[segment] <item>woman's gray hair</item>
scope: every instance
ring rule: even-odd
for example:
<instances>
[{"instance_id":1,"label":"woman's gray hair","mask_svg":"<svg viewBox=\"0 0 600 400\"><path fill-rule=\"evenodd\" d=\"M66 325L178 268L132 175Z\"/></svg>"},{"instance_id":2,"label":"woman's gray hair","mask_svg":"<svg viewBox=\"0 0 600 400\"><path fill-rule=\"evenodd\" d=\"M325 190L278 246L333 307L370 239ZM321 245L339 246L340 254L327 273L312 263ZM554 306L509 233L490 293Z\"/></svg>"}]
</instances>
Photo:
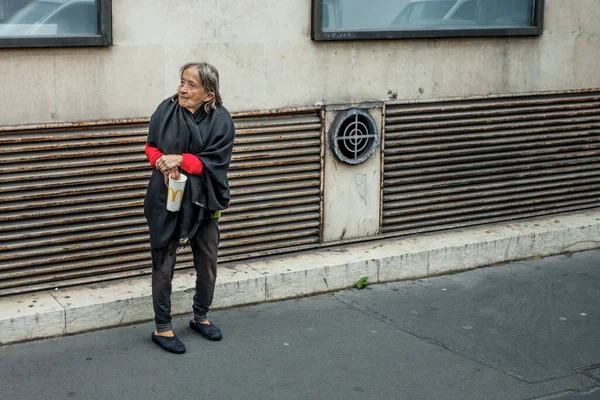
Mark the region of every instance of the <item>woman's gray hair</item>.
<instances>
[{"instance_id":1,"label":"woman's gray hair","mask_svg":"<svg viewBox=\"0 0 600 400\"><path fill-rule=\"evenodd\" d=\"M183 78L183 72L189 68L195 68L198 73L200 81L206 92L214 94L214 98L204 104L204 108L207 113L222 105L222 99L219 90L219 74L217 69L211 64L204 62L190 62L181 67L180 72L180 78Z\"/></svg>"}]
</instances>

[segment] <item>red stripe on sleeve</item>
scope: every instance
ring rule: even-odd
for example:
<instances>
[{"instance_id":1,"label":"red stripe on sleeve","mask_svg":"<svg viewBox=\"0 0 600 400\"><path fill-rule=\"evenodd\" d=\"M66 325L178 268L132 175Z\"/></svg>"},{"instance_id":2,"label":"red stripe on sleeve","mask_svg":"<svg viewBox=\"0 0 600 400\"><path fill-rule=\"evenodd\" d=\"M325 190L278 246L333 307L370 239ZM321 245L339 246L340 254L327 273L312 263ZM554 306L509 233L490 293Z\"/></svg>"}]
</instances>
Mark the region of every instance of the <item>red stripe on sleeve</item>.
<instances>
[{"instance_id":1,"label":"red stripe on sleeve","mask_svg":"<svg viewBox=\"0 0 600 400\"><path fill-rule=\"evenodd\" d=\"M145 148L145 153L153 169L155 167L156 162L163 154L158 148L150 146L149 146L147 142Z\"/></svg>"},{"instance_id":2,"label":"red stripe on sleeve","mask_svg":"<svg viewBox=\"0 0 600 400\"><path fill-rule=\"evenodd\" d=\"M193 175L201 175L203 169L203 165L200 159L196 156L192 154L188 153L182 153L183 159L181 168L185 171Z\"/></svg>"}]
</instances>

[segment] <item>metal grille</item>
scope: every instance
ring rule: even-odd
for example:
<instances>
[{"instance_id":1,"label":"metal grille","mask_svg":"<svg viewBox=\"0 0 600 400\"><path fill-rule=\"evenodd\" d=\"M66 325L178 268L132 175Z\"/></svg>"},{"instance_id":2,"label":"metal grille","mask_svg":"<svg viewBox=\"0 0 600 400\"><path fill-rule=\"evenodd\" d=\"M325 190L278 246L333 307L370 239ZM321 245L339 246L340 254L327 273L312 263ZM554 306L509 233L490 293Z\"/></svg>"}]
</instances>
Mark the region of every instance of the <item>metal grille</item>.
<instances>
[{"instance_id":1,"label":"metal grille","mask_svg":"<svg viewBox=\"0 0 600 400\"><path fill-rule=\"evenodd\" d=\"M0 128L0 295L132 276L150 273L149 242L143 208L145 189L151 172L143 150L147 132L147 120L131 120L112 123ZM236 138L229 177L232 189L231 208L224 213L220 223L221 231L220 262L228 261L318 244L320 239L322 148L322 121L320 109L309 108L257 113L241 113L234 115ZM190 267L192 258L189 247L178 256L178 268Z\"/></svg>"},{"instance_id":2,"label":"metal grille","mask_svg":"<svg viewBox=\"0 0 600 400\"><path fill-rule=\"evenodd\" d=\"M334 121L330 130L331 134L331 140L330 140L332 151L340 161L349 164L359 164L367 160L371 154L375 152L379 143L376 124L372 117L365 111L358 109L351 109L339 114Z\"/></svg>"},{"instance_id":3,"label":"metal grille","mask_svg":"<svg viewBox=\"0 0 600 400\"><path fill-rule=\"evenodd\" d=\"M386 108L384 166L382 232L390 236L473 225L570 211L600 206L600 90L583 91L448 101L387 104Z\"/></svg>"}]
</instances>

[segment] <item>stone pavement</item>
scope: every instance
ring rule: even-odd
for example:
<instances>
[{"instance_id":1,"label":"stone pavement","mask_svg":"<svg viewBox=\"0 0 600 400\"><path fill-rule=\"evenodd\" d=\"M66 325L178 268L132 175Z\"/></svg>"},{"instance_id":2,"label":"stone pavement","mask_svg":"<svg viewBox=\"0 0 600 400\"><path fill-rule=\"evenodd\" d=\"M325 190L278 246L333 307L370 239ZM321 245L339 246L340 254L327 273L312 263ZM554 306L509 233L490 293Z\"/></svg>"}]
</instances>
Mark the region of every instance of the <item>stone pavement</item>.
<instances>
[{"instance_id":1,"label":"stone pavement","mask_svg":"<svg viewBox=\"0 0 600 400\"><path fill-rule=\"evenodd\" d=\"M267 258L250 260L235 264L220 265L213 309L225 308L317 294L352 287L361 277L368 276L371 283L378 283L435 276L504 262L600 248L600 209L461 229L444 232L373 241L366 241ZM0 344L66 335L134 323L150 321L152 317L150 278L145 276L139 278L71 288L59 288L49 291L0 298ZM174 315L189 313L195 278L194 271L177 271L173 284L172 307Z\"/></svg>"},{"instance_id":2,"label":"stone pavement","mask_svg":"<svg viewBox=\"0 0 600 400\"><path fill-rule=\"evenodd\" d=\"M583 400L600 399L600 250L518 262L449 275L367 286L364 290L350 289L316 296L216 311L209 317L223 329L225 337L222 342L209 342L186 327L189 316L174 320L176 331L189 350L184 355L174 355L163 351L150 341L153 324L147 323L0 347L0 394L3 399L252 399L427 399L502 400L541 399Z\"/></svg>"}]
</instances>

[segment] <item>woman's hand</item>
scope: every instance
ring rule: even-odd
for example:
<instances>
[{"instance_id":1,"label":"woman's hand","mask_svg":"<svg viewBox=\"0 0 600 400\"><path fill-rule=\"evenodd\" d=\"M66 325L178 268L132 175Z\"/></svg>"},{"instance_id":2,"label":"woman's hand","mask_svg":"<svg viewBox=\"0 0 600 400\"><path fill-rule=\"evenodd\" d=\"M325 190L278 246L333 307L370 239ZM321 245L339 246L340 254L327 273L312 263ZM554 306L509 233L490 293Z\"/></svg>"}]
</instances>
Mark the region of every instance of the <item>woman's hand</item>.
<instances>
[{"instance_id":1,"label":"woman's hand","mask_svg":"<svg viewBox=\"0 0 600 400\"><path fill-rule=\"evenodd\" d=\"M169 176L172 175L173 179L179 179L180 172L179 169L182 165L183 157L182 155L162 155L156 162L156 167L159 171L163 173L165 185L168 185L169 181Z\"/></svg>"},{"instance_id":2,"label":"woman's hand","mask_svg":"<svg viewBox=\"0 0 600 400\"><path fill-rule=\"evenodd\" d=\"M170 177L171 175L174 180L178 180L180 177L180 172L178 167L175 167L173 168L164 172L163 173L165 185L167 185L168 187L169 181L169 175Z\"/></svg>"},{"instance_id":3,"label":"woman's hand","mask_svg":"<svg viewBox=\"0 0 600 400\"><path fill-rule=\"evenodd\" d=\"M177 169L177 174L179 174L178 168L181 167L183 160L183 155L162 155L156 162L156 169L157 169L164 174L170 170Z\"/></svg>"}]
</instances>

